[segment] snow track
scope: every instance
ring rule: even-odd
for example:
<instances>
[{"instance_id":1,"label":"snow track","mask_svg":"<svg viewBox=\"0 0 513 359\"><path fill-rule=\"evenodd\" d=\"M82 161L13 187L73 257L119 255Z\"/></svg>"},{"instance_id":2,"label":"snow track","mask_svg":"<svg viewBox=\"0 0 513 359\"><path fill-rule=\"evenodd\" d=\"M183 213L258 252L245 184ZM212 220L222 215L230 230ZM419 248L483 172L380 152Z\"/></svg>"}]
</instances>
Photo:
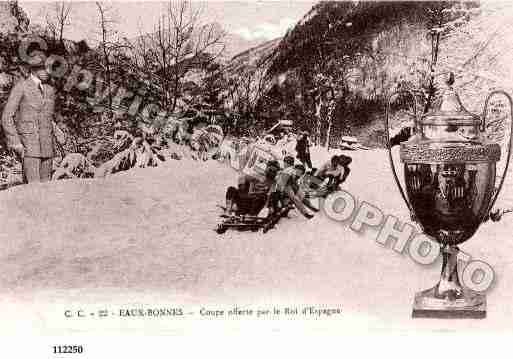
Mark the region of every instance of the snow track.
<instances>
[{"instance_id":1,"label":"snow track","mask_svg":"<svg viewBox=\"0 0 513 359\"><path fill-rule=\"evenodd\" d=\"M163 303L168 306L179 304L186 306L219 305L313 305L342 308L344 314L329 322L342 330L437 329L471 330L475 328L499 329L510 328L513 315L510 296L513 291L513 264L512 217L505 217L499 225L484 224L475 236L461 247L474 258L486 261L494 268L497 278L496 285L488 294L488 318L484 321L411 321L410 316L414 292L433 286L438 277L440 261L428 266L417 265L407 254L399 254L375 242L376 230L368 229L356 234L347 223L337 223L320 213L310 221L293 212L267 234L229 231L221 236L214 232L220 210L216 205L222 202L226 186L236 184L236 172L218 162L167 161L164 167L132 170L103 179L71 180L15 187L0 193L0 220L2 224L0 255L0 290L2 294L1 311L8 319L17 310L19 330L48 328L49 319L61 318L63 326L73 326L75 322L64 320L62 314L66 308L101 303L155 305ZM405 221L410 219L392 179L384 150L349 152L353 158L352 171L344 187L354 195ZM317 149L311 154L316 165L332 155ZM498 205L513 197L512 188L507 188Z\"/></svg>"}]
</instances>

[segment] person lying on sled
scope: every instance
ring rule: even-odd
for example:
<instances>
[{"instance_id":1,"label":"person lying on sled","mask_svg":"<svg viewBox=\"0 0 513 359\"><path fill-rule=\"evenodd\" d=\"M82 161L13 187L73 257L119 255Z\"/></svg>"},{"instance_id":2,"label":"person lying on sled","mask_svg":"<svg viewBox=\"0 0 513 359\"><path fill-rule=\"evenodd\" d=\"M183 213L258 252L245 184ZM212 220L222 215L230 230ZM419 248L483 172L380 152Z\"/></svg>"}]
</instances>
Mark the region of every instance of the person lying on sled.
<instances>
[{"instance_id":1,"label":"person lying on sled","mask_svg":"<svg viewBox=\"0 0 513 359\"><path fill-rule=\"evenodd\" d=\"M324 184L328 191L335 191L341 183L345 181L348 176L350 172L349 164L352 162L352 158L348 156L342 155L338 156L334 155L331 160L324 164L315 172L314 176L320 181L317 182Z\"/></svg>"},{"instance_id":2,"label":"person lying on sled","mask_svg":"<svg viewBox=\"0 0 513 359\"><path fill-rule=\"evenodd\" d=\"M351 171L349 166L352 162L352 158L348 156L341 154L343 155L339 155L339 166L343 166L343 173L341 177L339 177L338 182L336 185L337 187L341 184L345 182Z\"/></svg>"},{"instance_id":3,"label":"person lying on sled","mask_svg":"<svg viewBox=\"0 0 513 359\"><path fill-rule=\"evenodd\" d=\"M269 213L265 213L266 207L259 216L272 214L283 209L285 217L289 210L295 206L302 215L310 219L312 216L308 211L301 198L297 194L299 187L298 181L306 172L304 165L299 164L297 165L287 167L277 174L275 181L270 190L269 197L269 203L267 207Z\"/></svg>"},{"instance_id":4,"label":"person lying on sled","mask_svg":"<svg viewBox=\"0 0 513 359\"><path fill-rule=\"evenodd\" d=\"M268 203L268 194L270 189L273 184L277 174L280 169L279 162L272 160L267 163L264 174L263 176L253 176L244 174L239 177L238 184L238 188L231 186L227 189L226 196L226 208L225 212L230 215L234 214L241 215L252 215L256 216Z\"/></svg>"}]
</instances>

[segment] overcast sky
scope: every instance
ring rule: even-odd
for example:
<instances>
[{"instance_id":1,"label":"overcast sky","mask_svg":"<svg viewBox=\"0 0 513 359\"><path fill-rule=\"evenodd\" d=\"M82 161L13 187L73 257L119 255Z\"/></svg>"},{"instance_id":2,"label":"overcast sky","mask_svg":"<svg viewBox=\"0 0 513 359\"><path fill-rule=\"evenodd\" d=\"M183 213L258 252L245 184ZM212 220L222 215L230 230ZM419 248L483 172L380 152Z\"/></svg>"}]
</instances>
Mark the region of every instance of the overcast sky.
<instances>
[{"instance_id":1,"label":"overcast sky","mask_svg":"<svg viewBox=\"0 0 513 359\"><path fill-rule=\"evenodd\" d=\"M229 32L238 34L249 40L263 39L268 40L284 35L287 29L295 24L302 16L308 12L315 2L309 1L208 1L204 3L194 2L195 6L203 6L203 18L205 22L217 21ZM137 36L141 29L145 32L151 32L160 14L165 7L167 3L154 1L118 1L105 3L107 7L111 8L117 22L117 29L121 35L130 38ZM65 37L75 40L86 39L90 40L98 38L96 33L97 8L94 2L72 2L72 25L66 30ZM45 14L51 10L53 5L49 2L20 1L19 3L28 14L33 24L44 22Z\"/></svg>"}]
</instances>

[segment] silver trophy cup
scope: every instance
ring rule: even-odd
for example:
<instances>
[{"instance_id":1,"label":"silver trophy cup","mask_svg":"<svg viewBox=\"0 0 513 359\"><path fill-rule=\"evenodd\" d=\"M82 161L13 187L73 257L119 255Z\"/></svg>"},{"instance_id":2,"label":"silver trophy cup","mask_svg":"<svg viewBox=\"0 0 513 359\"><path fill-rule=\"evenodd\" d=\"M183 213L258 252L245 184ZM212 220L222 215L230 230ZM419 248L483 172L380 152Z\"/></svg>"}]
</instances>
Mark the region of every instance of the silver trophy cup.
<instances>
[{"instance_id":1,"label":"silver trophy cup","mask_svg":"<svg viewBox=\"0 0 513 359\"><path fill-rule=\"evenodd\" d=\"M425 234L430 236L440 244L443 262L440 280L433 288L419 292L415 296L412 317L459 318L484 318L486 314L486 295L463 287L458 276L458 245L472 237L482 222L486 221L501 189L508 166L512 143L511 132L506 147L504 172L497 187L496 167L501 155L501 145L486 138L485 123L486 114L491 98L500 97L507 99L512 110L513 106L511 97L503 91L492 92L486 99L483 116L474 115L464 108L456 92L449 85L442 95L436 109L419 117L416 114L416 99L413 92L405 91L392 95L389 99L385 119L390 163L395 180L413 218L421 227ZM397 96L412 99L415 111L414 135L408 140L400 144L400 159L404 166L404 189L398 178L391 151L388 118L393 101Z\"/></svg>"}]
</instances>

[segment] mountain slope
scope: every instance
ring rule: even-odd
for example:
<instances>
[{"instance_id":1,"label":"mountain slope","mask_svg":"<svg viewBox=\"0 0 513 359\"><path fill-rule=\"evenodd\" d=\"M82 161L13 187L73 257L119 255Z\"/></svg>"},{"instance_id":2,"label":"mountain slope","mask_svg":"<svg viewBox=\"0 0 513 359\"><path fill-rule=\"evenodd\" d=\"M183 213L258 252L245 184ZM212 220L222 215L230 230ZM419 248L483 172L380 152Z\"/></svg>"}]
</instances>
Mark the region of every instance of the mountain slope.
<instances>
[{"instance_id":1,"label":"mountain slope","mask_svg":"<svg viewBox=\"0 0 513 359\"><path fill-rule=\"evenodd\" d=\"M209 52L214 55L219 55L219 60L223 62L227 62L237 55L262 44L265 40L260 39L248 40L238 34L226 32L220 23L215 22L213 23L209 23L195 29L191 38L193 43L197 43L202 33L211 30L214 36L220 36L219 43L209 48ZM142 35L126 40L132 44L137 44L138 41L147 41L156 36L156 32Z\"/></svg>"},{"instance_id":2,"label":"mountain slope","mask_svg":"<svg viewBox=\"0 0 513 359\"><path fill-rule=\"evenodd\" d=\"M249 50L263 45L266 41L262 39L258 39L248 40L241 36L237 34L228 32L224 37L223 41L225 45L225 50L221 56L228 61L237 56Z\"/></svg>"},{"instance_id":3,"label":"mountain slope","mask_svg":"<svg viewBox=\"0 0 513 359\"><path fill-rule=\"evenodd\" d=\"M440 43L438 61L435 71L435 88L439 88L447 76L448 71L456 71L456 86L462 88L464 98L472 95L471 88L491 88L493 81L483 80L479 73L498 72L508 67L502 59L507 59L505 42L511 42L505 25L499 31L496 24L507 24L504 3L485 4L448 2L321 2L314 7L283 39L277 48L268 72L269 76L274 77L286 75L288 80L281 89L282 93L295 88L295 95L288 97L294 100L286 106L303 108L298 120L300 128L307 129L322 142L326 140L328 130L326 93L337 92L331 132L335 137L346 134L353 135L370 144L383 144L383 131L382 120L385 97L401 86L425 92L428 88L432 55L432 38L429 31L440 32ZM474 59L472 49L484 50ZM497 75L495 79L510 77Z\"/></svg>"},{"instance_id":4,"label":"mountain slope","mask_svg":"<svg viewBox=\"0 0 513 359\"><path fill-rule=\"evenodd\" d=\"M270 64L277 48L281 42L282 38L277 38L263 43L248 49L233 56L226 66L227 71L232 72L243 66L264 66L264 64Z\"/></svg>"}]
</instances>

